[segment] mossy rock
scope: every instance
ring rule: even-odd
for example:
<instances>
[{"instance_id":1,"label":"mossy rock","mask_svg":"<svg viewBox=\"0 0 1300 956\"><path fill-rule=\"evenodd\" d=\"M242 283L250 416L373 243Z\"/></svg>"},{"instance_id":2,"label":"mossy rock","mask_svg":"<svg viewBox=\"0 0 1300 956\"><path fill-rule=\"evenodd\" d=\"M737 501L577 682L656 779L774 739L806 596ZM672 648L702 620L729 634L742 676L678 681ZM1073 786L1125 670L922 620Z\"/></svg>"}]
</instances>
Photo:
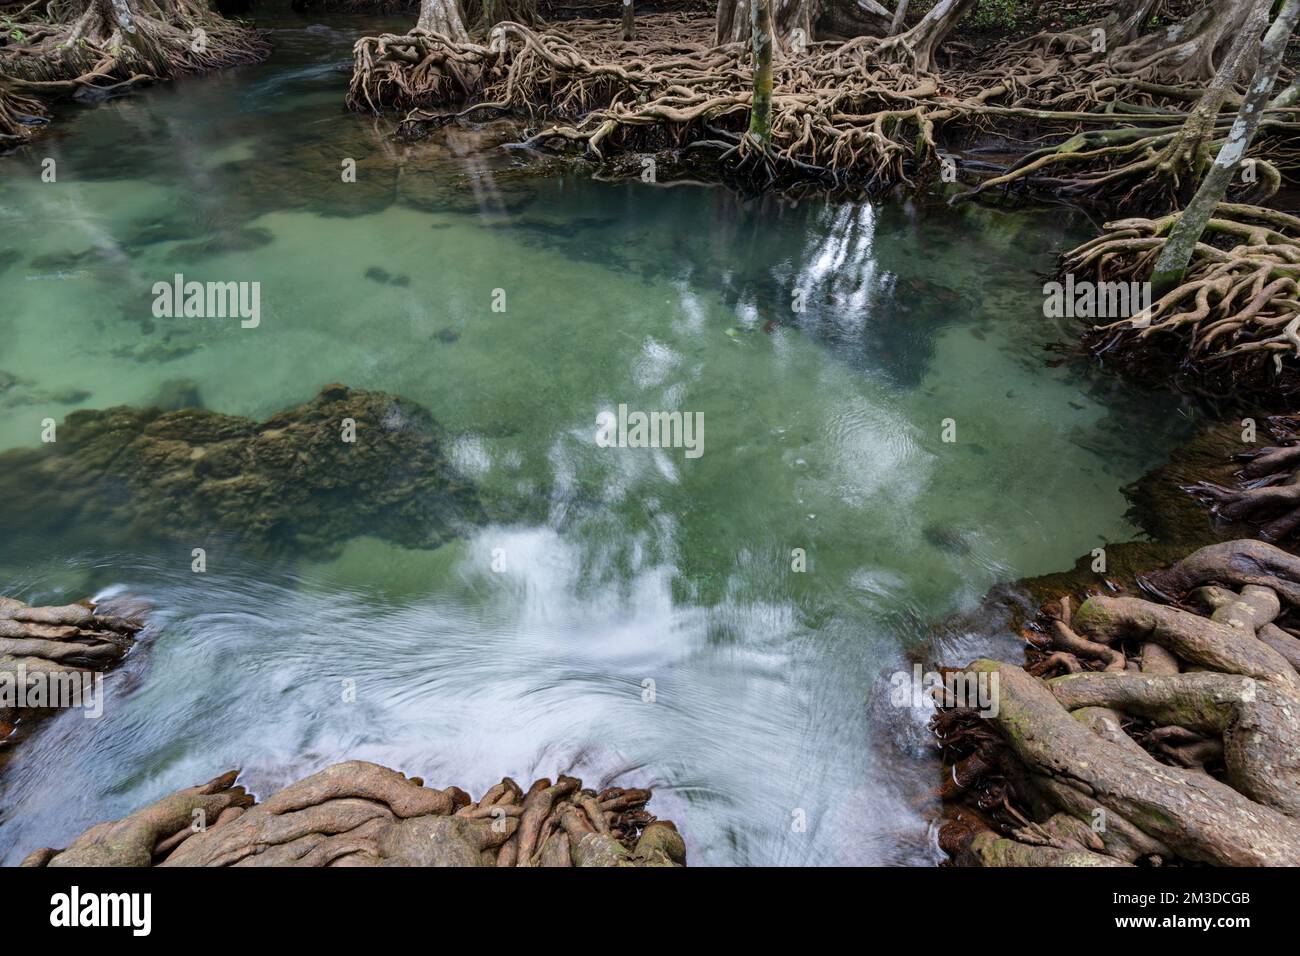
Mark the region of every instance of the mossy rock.
<instances>
[{"instance_id":1,"label":"mossy rock","mask_svg":"<svg viewBox=\"0 0 1300 956\"><path fill-rule=\"evenodd\" d=\"M213 535L231 535L252 552L331 555L351 538L368 533L410 547L435 547L485 518L476 490L455 472L445 455L441 428L424 408L394 396L330 384L311 401L260 422L203 409L116 408L72 412L57 430L57 441L36 449L19 449L0 454L0 495L11 504L5 522L10 533L42 534L75 524L110 528L123 534L178 540L201 545ZM355 441L345 441L347 420L354 423Z\"/></svg>"}]
</instances>

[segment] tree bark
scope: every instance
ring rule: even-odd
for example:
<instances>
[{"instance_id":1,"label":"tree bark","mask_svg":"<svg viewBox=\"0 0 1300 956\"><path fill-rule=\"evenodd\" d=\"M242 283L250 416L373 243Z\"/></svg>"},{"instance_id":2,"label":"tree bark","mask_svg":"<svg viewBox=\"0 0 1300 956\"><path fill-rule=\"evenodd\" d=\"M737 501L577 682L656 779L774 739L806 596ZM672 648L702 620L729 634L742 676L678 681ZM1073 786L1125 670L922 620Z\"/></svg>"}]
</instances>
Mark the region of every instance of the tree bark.
<instances>
[{"instance_id":1,"label":"tree bark","mask_svg":"<svg viewBox=\"0 0 1300 956\"><path fill-rule=\"evenodd\" d=\"M773 49L784 49L796 30L802 30L805 43L814 40L814 23L822 10L820 0L769 0L769 17L773 25ZM735 42L750 42L752 30L751 0L719 0L716 25L716 42L720 44Z\"/></svg>"},{"instance_id":2,"label":"tree bark","mask_svg":"<svg viewBox=\"0 0 1300 956\"><path fill-rule=\"evenodd\" d=\"M1253 140L1277 79L1289 38L1300 16L1300 0L1288 0L1266 34L1258 53L1258 65L1229 135L1194 198L1172 228L1153 271L1152 281L1155 294L1159 296L1181 284L1196 246L1213 214L1226 195L1229 186ZM1267 20L1270 0L1258 0L1251 17L1216 78L1226 77L1233 83L1244 63L1253 55L1254 38Z\"/></svg>"},{"instance_id":3,"label":"tree bark","mask_svg":"<svg viewBox=\"0 0 1300 956\"><path fill-rule=\"evenodd\" d=\"M1115 27L1108 31L1107 41L1111 48L1116 48L1132 41L1142 35L1143 29L1154 13L1161 0L1130 0L1126 7L1119 11Z\"/></svg>"},{"instance_id":4,"label":"tree bark","mask_svg":"<svg viewBox=\"0 0 1300 956\"><path fill-rule=\"evenodd\" d=\"M464 42L468 40L468 34L465 28L457 0L422 0L416 29L440 34L456 42Z\"/></svg>"},{"instance_id":5,"label":"tree bark","mask_svg":"<svg viewBox=\"0 0 1300 956\"><path fill-rule=\"evenodd\" d=\"M890 26L889 35L892 36L899 34L902 30L904 26L909 5L909 0L898 0L898 5Z\"/></svg>"},{"instance_id":6,"label":"tree bark","mask_svg":"<svg viewBox=\"0 0 1300 956\"><path fill-rule=\"evenodd\" d=\"M1234 42L1254 9L1254 0L1216 0L1185 19L1166 28L1140 38L1121 48L1113 59L1118 72L1135 73L1153 70L1169 81L1191 83L1211 80L1220 68L1220 51Z\"/></svg>"},{"instance_id":7,"label":"tree bark","mask_svg":"<svg viewBox=\"0 0 1300 956\"><path fill-rule=\"evenodd\" d=\"M1111 814L1125 821L1140 821L1141 831L1176 849L1185 859L1226 866L1292 864L1300 855L1300 822L1269 806L1254 801L1203 772L1160 764L1148 755L1111 744L1071 715L1070 708L1104 705L1135 697L1145 676L1084 674L1068 675L1044 684L1017 666L984 660L976 662L967 670L999 674L999 712L995 725L1041 786L1066 791L1082 800L1094 801ZM1229 685L1236 677L1184 674L1162 680L1191 683L1202 677L1207 696L1223 690L1212 683ZM1108 816L1108 828L1119 822Z\"/></svg>"},{"instance_id":8,"label":"tree bark","mask_svg":"<svg viewBox=\"0 0 1300 956\"><path fill-rule=\"evenodd\" d=\"M621 39L624 41L632 41L635 37L635 28L633 0L622 0L622 12Z\"/></svg>"}]
</instances>

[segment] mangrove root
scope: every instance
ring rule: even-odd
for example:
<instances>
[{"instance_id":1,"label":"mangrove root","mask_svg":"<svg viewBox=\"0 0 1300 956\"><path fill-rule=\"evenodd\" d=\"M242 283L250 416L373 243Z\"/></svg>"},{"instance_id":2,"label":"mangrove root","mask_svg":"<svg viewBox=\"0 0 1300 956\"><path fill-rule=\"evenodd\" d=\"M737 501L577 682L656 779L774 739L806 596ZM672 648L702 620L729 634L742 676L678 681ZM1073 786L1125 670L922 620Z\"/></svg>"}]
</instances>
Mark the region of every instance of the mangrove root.
<instances>
[{"instance_id":1,"label":"mangrove root","mask_svg":"<svg viewBox=\"0 0 1300 956\"><path fill-rule=\"evenodd\" d=\"M977 712L945 691L934 727L951 767L943 796L962 803L941 830L941 845L958 863L974 865L1155 865L1190 862L1224 865L1300 865L1300 734L1300 642L1280 623L1300 605L1300 559L1263 542L1244 540L1209 546L1141 581L1149 596L1089 596L1072 615L1068 598L1036 625L1025 667L982 659L960 672L965 680L995 681L996 711Z\"/></svg>"},{"instance_id":2,"label":"mangrove root","mask_svg":"<svg viewBox=\"0 0 1300 956\"><path fill-rule=\"evenodd\" d=\"M44 848L29 854L23 866L684 866L686 847L672 823L658 820L645 809L652 791L612 787L596 793L571 776L538 780L525 792L509 777L489 789L476 803L460 788L430 789L422 781L372 763L351 761L334 765L277 792L260 805L235 782L239 771L228 772L204 785L179 791L125 818L93 827L63 850Z\"/></svg>"}]
</instances>

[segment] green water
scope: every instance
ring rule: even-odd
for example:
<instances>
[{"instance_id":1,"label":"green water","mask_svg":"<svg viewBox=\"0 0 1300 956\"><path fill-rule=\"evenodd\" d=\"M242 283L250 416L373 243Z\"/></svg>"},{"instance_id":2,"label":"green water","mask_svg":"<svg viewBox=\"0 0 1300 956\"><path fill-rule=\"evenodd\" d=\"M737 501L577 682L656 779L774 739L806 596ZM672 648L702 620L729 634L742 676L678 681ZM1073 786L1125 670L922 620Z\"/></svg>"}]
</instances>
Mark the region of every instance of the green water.
<instances>
[{"instance_id":1,"label":"green water","mask_svg":"<svg viewBox=\"0 0 1300 956\"><path fill-rule=\"evenodd\" d=\"M26 742L0 778L0 861L12 864L37 845L61 846L87 826L238 765L256 793L351 756L478 792L499 778L574 772L589 782L655 786L652 810L679 823L697 863L933 863L926 817L923 713L890 710L879 689L934 617L971 605L995 582L1064 567L1095 546L1133 536L1119 488L1162 460L1183 422L1173 405L1064 368L1048 368L1042 345L1063 333L1042 318L1041 274L1088 226L1061 212L1010 215L896 199L874 205L745 201L722 189L524 177L495 130L453 130L413 147L393 144L387 123L343 111L350 41L373 21L275 22L270 62L66 113L50 136L0 161L0 449L37 444L43 421L82 408L148 403L179 380L209 408L259 418L308 399L329 381L398 394L425 405L449 432L453 459L506 520L433 552L358 538L333 560L261 562L218 548L202 576L191 573L189 546L149 548L75 531L36 550L0 538L0 592L39 602L127 592L148 600L157 629L110 681L102 720L63 714ZM180 272L186 279L261 283L261 322L152 317L152 286ZM703 414L704 450L597 447L596 415L617 405ZM343 704L339 682L351 679L359 699ZM346 158L357 160L357 183L339 176ZM41 182L43 159L55 160L56 182ZM792 571L793 549L806 553L807 571ZM955 421L956 442L942 441L943 420Z\"/></svg>"}]
</instances>

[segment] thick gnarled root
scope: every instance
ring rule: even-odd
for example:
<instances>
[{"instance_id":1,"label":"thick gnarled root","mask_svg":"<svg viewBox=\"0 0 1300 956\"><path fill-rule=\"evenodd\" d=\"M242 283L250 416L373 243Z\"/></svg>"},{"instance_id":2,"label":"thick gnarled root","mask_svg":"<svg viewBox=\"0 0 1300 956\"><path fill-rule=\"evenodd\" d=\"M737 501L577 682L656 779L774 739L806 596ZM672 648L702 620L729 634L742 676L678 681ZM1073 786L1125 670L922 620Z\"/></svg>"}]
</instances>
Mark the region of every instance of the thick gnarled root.
<instances>
[{"instance_id":1,"label":"thick gnarled root","mask_svg":"<svg viewBox=\"0 0 1300 956\"><path fill-rule=\"evenodd\" d=\"M1030 633L1025 667L981 659L960 673L995 683L997 710L984 717L948 694L934 725L951 767L943 795L962 806L942 827L941 845L957 862L972 865L1165 865L1185 862L1224 865L1300 865L1300 645L1292 619L1300 605L1300 559L1263 542L1244 540L1209 546L1140 581L1150 597L1090 596L1072 613L1068 597L1049 607Z\"/></svg>"},{"instance_id":2,"label":"thick gnarled root","mask_svg":"<svg viewBox=\"0 0 1300 956\"><path fill-rule=\"evenodd\" d=\"M98 614L89 602L64 606L34 607L12 598L0 597L0 743L12 735L19 721L65 707L89 707L95 703L92 676L109 670L125 656L143 625L134 619L110 614Z\"/></svg>"},{"instance_id":3,"label":"thick gnarled root","mask_svg":"<svg viewBox=\"0 0 1300 956\"><path fill-rule=\"evenodd\" d=\"M40 849L27 856L24 866L685 866L686 847L672 823L655 819L646 809L651 790L610 788L597 793L570 776L536 781L526 793L509 777L489 789L476 803L460 788L430 789L419 780L369 762L351 761L332 766L283 789L259 805L235 782L237 770L201 786L177 792L123 819L93 827L64 850Z\"/></svg>"}]
</instances>

